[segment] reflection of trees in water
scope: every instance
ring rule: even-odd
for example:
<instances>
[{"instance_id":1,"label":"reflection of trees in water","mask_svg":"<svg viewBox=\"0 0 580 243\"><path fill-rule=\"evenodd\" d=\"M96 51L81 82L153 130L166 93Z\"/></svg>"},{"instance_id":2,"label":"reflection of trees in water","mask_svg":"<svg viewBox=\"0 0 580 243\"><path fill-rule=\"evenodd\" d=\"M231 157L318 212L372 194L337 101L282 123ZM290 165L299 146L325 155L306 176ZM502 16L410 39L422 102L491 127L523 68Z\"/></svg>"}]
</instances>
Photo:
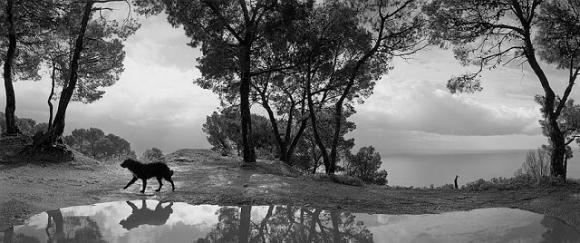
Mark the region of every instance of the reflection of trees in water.
<instances>
[{"instance_id":1,"label":"reflection of trees in water","mask_svg":"<svg viewBox=\"0 0 580 243\"><path fill-rule=\"evenodd\" d=\"M59 209L55 210L51 210L46 212L48 216L46 228L44 230L47 236L47 243L65 243L72 242L95 243L102 243L106 242L102 236L98 225L94 220L87 216L70 216L64 217ZM14 242L23 243L38 243L41 241L34 236L26 235L19 233L14 236L14 228L12 226L4 232L3 243L10 243Z\"/></svg>"},{"instance_id":2,"label":"reflection of trees in water","mask_svg":"<svg viewBox=\"0 0 580 243\"><path fill-rule=\"evenodd\" d=\"M37 243L41 242L35 237L26 235L20 233L16 235L14 235L14 227L11 226L2 233L4 233L3 238L3 243L10 243L14 242L23 243Z\"/></svg>"},{"instance_id":3,"label":"reflection of trees in water","mask_svg":"<svg viewBox=\"0 0 580 243\"><path fill-rule=\"evenodd\" d=\"M578 242L580 238L580 231L572 226L567 224L558 218L545 216L542 220L541 224L546 227L546 231L542 235L544 242L554 242L569 243Z\"/></svg>"},{"instance_id":4,"label":"reflection of trees in water","mask_svg":"<svg viewBox=\"0 0 580 243\"><path fill-rule=\"evenodd\" d=\"M218 216L218 222L206 237L197 240L198 243L215 242L347 242L351 241L360 242L373 242L372 236L371 232L367 229L361 221L356 221L354 215L344 212L333 211L329 212L318 209L310 209L298 207L284 206L270 206L264 218L251 220L251 206L242 206L240 210L236 207L221 207L216 213Z\"/></svg>"},{"instance_id":5,"label":"reflection of trees in water","mask_svg":"<svg viewBox=\"0 0 580 243\"><path fill-rule=\"evenodd\" d=\"M98 224L88 216L73 216L63 217L63 216L60 210L47 211L48 217L48 222L45 230L48 237L48 242L73 242L96 243L101 243L105 242L102 237Z\"/></svg>"}]
</instances>

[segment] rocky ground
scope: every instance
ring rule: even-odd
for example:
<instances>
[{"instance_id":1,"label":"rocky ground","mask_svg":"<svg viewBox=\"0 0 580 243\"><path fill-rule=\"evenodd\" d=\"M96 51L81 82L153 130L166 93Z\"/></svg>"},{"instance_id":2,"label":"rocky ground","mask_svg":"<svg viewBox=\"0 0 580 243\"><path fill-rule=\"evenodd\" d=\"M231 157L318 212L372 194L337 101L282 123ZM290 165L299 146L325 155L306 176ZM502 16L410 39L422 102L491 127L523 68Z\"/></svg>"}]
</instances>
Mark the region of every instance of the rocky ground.
<instances>
[{"instance_id":1,"label":"rocky ground","mask_svg":"<svg viewBox=\"0 0 580 243\"><path fill-rule=\"evenodd\" d=\"M580 229L580 185L574 184L544 188L534 188L514 190L491 190L480 192L416 189L397 189L380 186L367 185L362 187L337 184L323 178L299 175L293 170L278 163L262 161L254 168L241 168L238 159L221 156L206 150L182 150L168 156L168 164L175 172L174 178L176 191L172 192L166 183L160 193L153 193L158 184L155 180L150 180L145 196L139 192L141 185L139 181L126 190L122 189L131 178L131 174L117 164L106 164L78 156L76 161L60 164L0 163L0 232L11 225L18 225L31 215L52 209L111 201L140 199L144 197L164 201L178 201L195 204L242 205L264 205L268 204L299 205L329 209L338 209L356 212L395 214L421 214L491 207L503 207L518 208L557 217Z\"/></svg>"}]
</instances>

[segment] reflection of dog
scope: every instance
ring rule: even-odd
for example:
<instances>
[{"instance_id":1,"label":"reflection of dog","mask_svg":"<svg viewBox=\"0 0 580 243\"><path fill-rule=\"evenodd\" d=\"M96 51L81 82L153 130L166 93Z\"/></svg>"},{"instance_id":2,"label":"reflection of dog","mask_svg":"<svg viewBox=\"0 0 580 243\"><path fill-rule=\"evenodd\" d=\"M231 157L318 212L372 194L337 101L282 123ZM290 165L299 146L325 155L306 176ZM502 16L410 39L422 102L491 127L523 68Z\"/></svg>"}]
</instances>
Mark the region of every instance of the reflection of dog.
<instances>
[{"instance_id":1,"label":"reflection of dog","mask_svg":"<svg viewBox=\"0 0 580 243\"><path fill-rule=\"evenodd\" d=\"M136 207L136 205L129 201L125 201L132 209L132 214L124 220L121 220L119 224L123 226L124 229L130 230L137 227L141 225L164 225L167 221L169 217L173 212L172 208L173 202L171 202L167 207L162 207L162 202L159 201L154 211L146 207L146 200L142 200L142 206L140 209Z\"/></svg>"},{"instance_id":2,"label":"reflection of dog","mask_svg":"<svg viewBox=\"0 0 580 243\"><path fill-rule=\"evenodd\" d=\"M121 167L129 169L133 173L133 177L131 181L123 188L126 189L138 179L142 179L143 183L143 190L142 188L141 193L145 192L147 181L148 178L156 177L159 183L159 188L155 191L160 191L162 184L162 178L163 178L171 183L173 192L175 189L174 184L171 178L174 172L168 168L166 164L158 162L156 163L144 164L138 161L131 159L126 159L121 165Z\"/></svg>"}]
</instances>

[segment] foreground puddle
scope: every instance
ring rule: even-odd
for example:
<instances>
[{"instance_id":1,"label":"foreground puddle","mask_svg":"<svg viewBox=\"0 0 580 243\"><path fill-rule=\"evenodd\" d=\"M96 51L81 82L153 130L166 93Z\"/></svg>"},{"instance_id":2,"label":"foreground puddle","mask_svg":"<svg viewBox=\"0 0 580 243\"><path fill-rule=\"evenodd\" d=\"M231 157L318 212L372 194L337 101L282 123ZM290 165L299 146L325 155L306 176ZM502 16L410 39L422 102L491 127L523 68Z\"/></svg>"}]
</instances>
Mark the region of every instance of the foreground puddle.
<instances>
[{"instance_id":1,"label":"foreground puddle","mask_svg":"<svg viewBox=\"0 0 580 243\"><path fill-rule=\"evenodd\" d=\"M516 209L496 208L428 215L374 215L322 210L311 208L284 206L254 206L226 207L210 205L194 205L178 202L173 203L150 200L136 200L104 203L87 206L72 207L49 211L30 217L25 225L18 226L0 233L4 242L87 242L195 242L199 243L212 242L580 242L580 231L555 218Z\"/></svg>"}]
</instances>

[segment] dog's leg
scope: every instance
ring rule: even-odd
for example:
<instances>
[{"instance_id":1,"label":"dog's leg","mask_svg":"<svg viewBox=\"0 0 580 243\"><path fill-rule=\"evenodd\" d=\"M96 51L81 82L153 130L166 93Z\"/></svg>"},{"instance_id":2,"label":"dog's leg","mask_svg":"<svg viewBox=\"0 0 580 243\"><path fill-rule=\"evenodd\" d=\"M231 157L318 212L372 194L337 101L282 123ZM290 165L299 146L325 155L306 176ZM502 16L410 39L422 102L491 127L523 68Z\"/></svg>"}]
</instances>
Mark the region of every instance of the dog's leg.
<instances>
[{"instance_id":1,"label":"dog's leg","mask_svg":"<svg viewBox=\"0 0 580 243\"><path fill-rule=\"evenodd\" d=\"M135 204L134 204L130 201L126 201L127 204L132 208L132 212L138 211L138 209Z\"/></svg>"},{"instance_id":2,"label":"dog's leg","mask_svg":"<svg viewBox=\"0 0 580 243\"><path fill-rule=\"evenodd\" d=\"M162 177L157 177L158 182L159 184L159 188L155 191L159 192L161 190L162 186Z\"/></svg>"},{"instance_id":3,"label":"dog's leg","mask_svg":"<svg viewBox=\"0 0 580 243\"><path fill-rule=\"evenodd\" d=\"M135 182L137 179L138 178L134 176L131 180L123 189L127 189L128 187L134 183L135 183Z\"/></svg>"},{"instance_id":4,"label":"dog's leg","mask_svg":"<svg viewBox=\"0 0 580 243\"><path fill-rule=\"evenodd\" d=\"M148 179L142 179L143 183L143 190L142 188L141 193L144 193L146 188L147 180Z\"/></svg>"},{"instance_id":5,"label":"dog's leg","mask_svg":"<svg viewBox=\"0 0 580 243\"><path fill-rule=\"evenodd\" d=\"M171 183L172 187L172 191L175 191L175 188L174 183L171 178L172 177L165 177L165 179Z\"/></svg>"}]
</instances>

